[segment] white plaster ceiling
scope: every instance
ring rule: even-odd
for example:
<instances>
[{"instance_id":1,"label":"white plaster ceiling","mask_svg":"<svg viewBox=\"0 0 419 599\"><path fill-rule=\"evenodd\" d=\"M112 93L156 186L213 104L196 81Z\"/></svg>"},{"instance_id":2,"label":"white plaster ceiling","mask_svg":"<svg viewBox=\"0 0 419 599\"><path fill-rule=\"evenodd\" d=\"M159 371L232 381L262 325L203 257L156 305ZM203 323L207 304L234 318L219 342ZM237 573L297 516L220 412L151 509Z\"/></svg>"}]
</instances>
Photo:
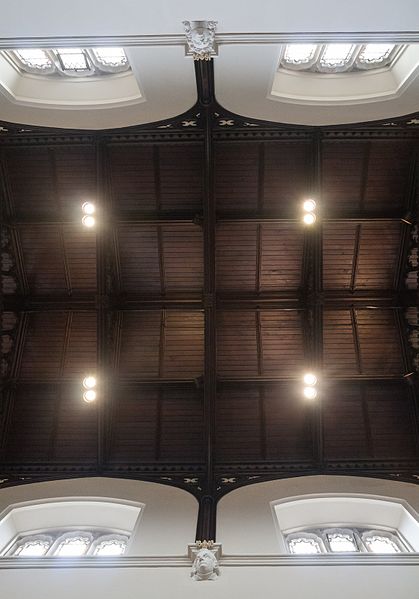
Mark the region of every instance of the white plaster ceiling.
<instances>
[{"instance_id":1,"label":"white plaster ceiling","mask_svg":"<svg viewBox=\"0 0 419 599\"><path fill-rule=\"evenodd\" d=\"M56 101L41 102L47 92L32 87L29 93L22 81L17 87L17 93L0 92L0 120L40 125L96 129L126 126L169 118L188 110L196 101L193 60L185 54L182 20L211 19L218 21L219 48L215 63L215 76L217 100L228 109L248 117L303 124L330 124L392 117L418 111L419 83L414 72L405 86L387 86L382 99L370 95L362 100L323 102L322 96L315 102L310 102L300 94L289 94L281 88L279 93L275 73L277 68L280 41L289 40L296 34L311 35L311 40L338 39L340 35L355 33L365 35L365 41L393 38L400 42L419 39L414 30L419 20L419 3L415 0L401 0L396 11L393 3L371 0L367 3L359 0L337 6L336 0L299 1L285 5L274 0L265 0L245 6L238 0L215 0L205 5L187 0L155 0L151 3L120 0L116 3L79 0L74 0L66 6L51 0L21 0L3 7L0 25L0 48L50 42L52 47L73 41L86 47L102 43L125 46L136 81L126 82L125 88L116 76L111 82L115 87L105 101L100 100L101 89L96 89L90 98L79 100L74 86L72 102L61 89L54 89ZM270 40L239 36L246 33L281 34ZM80 85L88 82L57 81L57 85ZM116 36L123 36L118 45Z\"/></svg>"}]
</instances>

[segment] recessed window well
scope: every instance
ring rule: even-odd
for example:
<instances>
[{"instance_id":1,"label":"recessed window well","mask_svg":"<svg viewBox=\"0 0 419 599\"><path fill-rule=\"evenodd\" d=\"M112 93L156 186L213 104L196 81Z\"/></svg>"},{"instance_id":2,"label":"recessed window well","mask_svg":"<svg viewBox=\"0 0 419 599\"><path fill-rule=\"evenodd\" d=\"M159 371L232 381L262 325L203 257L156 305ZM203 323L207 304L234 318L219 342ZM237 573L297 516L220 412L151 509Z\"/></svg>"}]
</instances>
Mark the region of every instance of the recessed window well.
<instances>
[{"instance_id":1,"label":"recessed window well","mask_svg":"<svg viewBox=\"0 0 419 599\"><path fill-rule=\"evenodd\" d=\"M16 540L4 555L12 557L42 557L47 556L70 557L97 556L120 556L124 554L128 543L128 535L124 535L113 533L107 531L83 530L71 530L67 531L59 530L45 531L45 533L33 535L23 535L17 538Z\"/></svg>"},{"instance_id":2,"label":"recessed window well","mask_svg":"<svg viewBox=\"0 0 419 599\"><path fill-rule=\"evenodd\" d=\"M287 44L282 51L280 61L280 67L285 69L323 73L336 73L369 70L390 66L399 55L405 46L398 46L394 44L379 44L375 43L357 44L332 43L330 44Z\"/></svg>"},{"instance_id":3,"label":"recessed window well","mask_svg":"<svg viewBox=\"0 0 419 599\"><path fill-rule=\"evenodd\" d=\"M87 48L70 47L68 48L52 48L48 49L34 48L28 48L4 51L3 53L21 72L40 75L74 77L100 76L127 71L131 68L123 48L117 47Z\"/></svg>"},{"instance_id":4,"label":"recessed window well","mask_svg":"<svg viewBox=\"0 0 419 599\"><path fill-rule=\"evenodd\" d=\"M371 530L359 528L334 528L332 529L312 529L305 531L287 535L286 540L287 546L290 553L296 554L343 553L366 553L391 554L402 553L411 551L404 540L402 540L396 531L378 530Z\"/></svg>"}]
</instances>

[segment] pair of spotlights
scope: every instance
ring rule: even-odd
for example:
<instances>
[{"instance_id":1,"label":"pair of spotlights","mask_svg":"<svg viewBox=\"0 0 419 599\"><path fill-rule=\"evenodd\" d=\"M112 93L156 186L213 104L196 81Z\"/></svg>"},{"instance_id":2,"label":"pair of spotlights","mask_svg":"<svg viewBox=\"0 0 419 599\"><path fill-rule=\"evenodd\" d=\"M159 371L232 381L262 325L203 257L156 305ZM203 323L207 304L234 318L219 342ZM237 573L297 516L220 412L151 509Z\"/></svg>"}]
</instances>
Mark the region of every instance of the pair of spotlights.
<instances>
[{"instance_id":1,"label":"pair of spotlights","mask_svg":"<svg viewBox=\"0 0 419 599\"><path fill-rule=\"evenodd\" d=\"M82 210L84 214L84 215L82 219L82 224L87 227L91 228L95 225L96 221L95 217L92 215L95 213L96 209L94 204L90 202L84 202L82 206Z\"/></svg>"},{"instance_id":2,"label":"pair of spotlights","mask_svg":"<svg viewBox=\"0 0 419 599\"><path fill-rule=\"evenodd\" d=\"M303 222L307 225L311 225L315 223L316 221L316 214L314 213L316 206L316 202L312 199L308 199L304 201L303 205L303 209L305 213L303 217Z\"/></svg>"},{"instance_id":3,"label":"pair of spotlights","mask_svg":"<svg viewBox=\"0 0 419 599\"><path fill-rule=\"evenodd\" d=\"M304 384L306 385L303 390L304 396L308 399L315 399L317 396L317 388L316 390L317 379L316 375L310 372L304 375L303 380Z\"/></svg>"},{"instance_id":4,"label":"pair of spotlights","mask_svg":"<svg viewBox=\"0 0 419 599\"><path fill-rule=\"evenodd\" d=\"M83 380L83 387L85 390L83 394L83 399L86 403L90 403L95 401L97 397L97 393L95 389L97 382L95 377L91 375L87 375Z\"/></svg>"}]
</instances>

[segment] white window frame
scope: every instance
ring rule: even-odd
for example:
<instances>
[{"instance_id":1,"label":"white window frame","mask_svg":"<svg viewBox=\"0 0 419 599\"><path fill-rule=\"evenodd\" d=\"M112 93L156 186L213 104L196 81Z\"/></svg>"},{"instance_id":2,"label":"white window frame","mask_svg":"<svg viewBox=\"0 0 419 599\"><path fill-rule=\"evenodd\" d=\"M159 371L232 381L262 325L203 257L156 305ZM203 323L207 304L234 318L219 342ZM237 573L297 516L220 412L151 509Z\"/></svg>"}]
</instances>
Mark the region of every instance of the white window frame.
<instances>
[{"instance_id":1,"label":"white window frame","mask_svg":"<svg viewBox=\"0 0 419 599\"><path fill-rule=\"evenodd\" d=\"M379 552L374 552L369 549L368 545L366 540L370 537L375 536L379 536L387 538L393 542L399 549L399 553L404 553L413 551L408 546L405 540L401 538L401 534L396 534L392 532L383 530L369 530L361 533L361 539L365 548L368 553L376 554Z\"/></svg>"},{"instance_id":2,"label":"white window frame","mask_svg":"<svg viewBox=\"0 0 419 599\"><path fill-rule=\"evenodd\" d=\"M305 555L303 554L299 554L292 552L289 545L290 541L301 539L310 539L315 541L319 545L320 549L320 553L316 554L306 554L309 555L318 555L326 552L326 551L322 537L312 532L302 532L294 533L287 535L286 539L286 543L289 553L293 555Z\"/></svg>"},{"instance_id":3,"label":"white window frame","mask_svg":"<svg viewBox=\"0 0 419 599\"><path fill-rule=\"evenodd\" d=\"M44 542L49 542L49 546L47 550L44 555L39 557L45 557L48 553L53 545L54 541L53 537L45 534L38 534L34 535L31 535L20 537L16 540L12 542L8 550L2 555L13 557L21 557L20 554L16 554L17 550L28 543L39 541ZM21 556L24 557L30 557L28 556Z\"/></svg>"},{"instance_id":4,"label":"white window frame","mask_svg":"<svg viewBox=\"0 0 419 599\"><path fill-rule=\"evenodd\" d=\"M95 551L99 545L103 542L110 541L122 541L125 545L125 549L123 553L117 557L122 557L126 552L128 545L129 539L129 535L111 534L106 534L99 537L92 542L86 555L97 557L101 558L106 556L95 555Z\"/></svg>"}]
</instances>

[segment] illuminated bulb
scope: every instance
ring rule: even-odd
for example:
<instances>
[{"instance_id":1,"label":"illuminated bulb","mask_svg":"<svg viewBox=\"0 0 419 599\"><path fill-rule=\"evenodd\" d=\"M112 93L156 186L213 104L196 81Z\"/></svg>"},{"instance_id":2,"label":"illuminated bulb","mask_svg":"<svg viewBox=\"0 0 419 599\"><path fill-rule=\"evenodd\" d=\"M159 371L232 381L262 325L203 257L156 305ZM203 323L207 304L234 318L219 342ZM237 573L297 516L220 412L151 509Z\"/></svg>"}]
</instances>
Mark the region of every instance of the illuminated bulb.
<instances>
[{"instance_id":1,"label":"illuminated bulb","mask_svg":"<svg viewBox=\"0 0 419 599\"><path fill-rule=\"evenodd\" d=\"M307 225L313 225L316 220L316 216L312 213L306 213L303 218L304 223Z\"/></svg>"},{"instance_id":2,"label":"illuminated bulb","mask_svg":"<svg viewBox=\"0 0 419 599\"><path fill-rule=\"evenodd\" d=\"M307 399L315 399L317 395L317 390L313 387L309 386L311 387L305 387L303 391L304 395Z\"/></svg>"},{"instance_id":3,"label":"illuminated bulb","mask_svg":"<svg viewBox=\"0 0 419 599\"><path fill-rule=\"evenodd\" d=\"M83 393L83 398L85 402L89 403L95 401L97 396L96 391L92 390L94 389L89 389Z\"/></svg>"},{"instance_id":4,"label":"illuminated bulb","mask_svg":"<svg viewBox=\"0 0 419 599\"><path fill-rule=\"evenodd\" d=\"M94 226L95 224L95 219L93 216L87 215L83 217L82 221L83 225L90 228Z\"/></svg>"},{"instance_id":5,"label":"illuminated bulb","mask_svg":"<svg viewBox=\"0 0 419 599\"><path fill-rule=\"evenodd\" d=\"M96 386L96 378L93 376L88 376L83 379L83 385L86 389L90 389Z\"/></svg>"},{"instance_id":6,"label":"illuminated bulb","mask_svg":"<svg viewBox=\"0 0 419 599\"><path fill-rule=\"evenodd\" d=\"M317 382L317 377L312 373L306 373L303 378L304 384L307 385L312 386L316 384Z\"/></svg>"},{"instance_id":7,"label":"illuminated bulb","mask_svg":"<svg viewBox=\"0 0 419 599\"><path fill-rule=\"evenodd\" d=\"M89 202L85 202L84 204L83 202L82 208L83 212L88 215L91 215L95 213L95 206L93 203Z\"/></svg>"},{"instance_id":8,"label":"illuminated bulb","mask_svg":"<svg viewBox=\"0 0 419 599\"><path fill-rule=\"evenodd\" d=\"M303 206L304 211L308 212L312 212L315 210L316 206L316 202L312 199L307 199L309 200L304 201Z\"/></svg>"}]
</instances>

